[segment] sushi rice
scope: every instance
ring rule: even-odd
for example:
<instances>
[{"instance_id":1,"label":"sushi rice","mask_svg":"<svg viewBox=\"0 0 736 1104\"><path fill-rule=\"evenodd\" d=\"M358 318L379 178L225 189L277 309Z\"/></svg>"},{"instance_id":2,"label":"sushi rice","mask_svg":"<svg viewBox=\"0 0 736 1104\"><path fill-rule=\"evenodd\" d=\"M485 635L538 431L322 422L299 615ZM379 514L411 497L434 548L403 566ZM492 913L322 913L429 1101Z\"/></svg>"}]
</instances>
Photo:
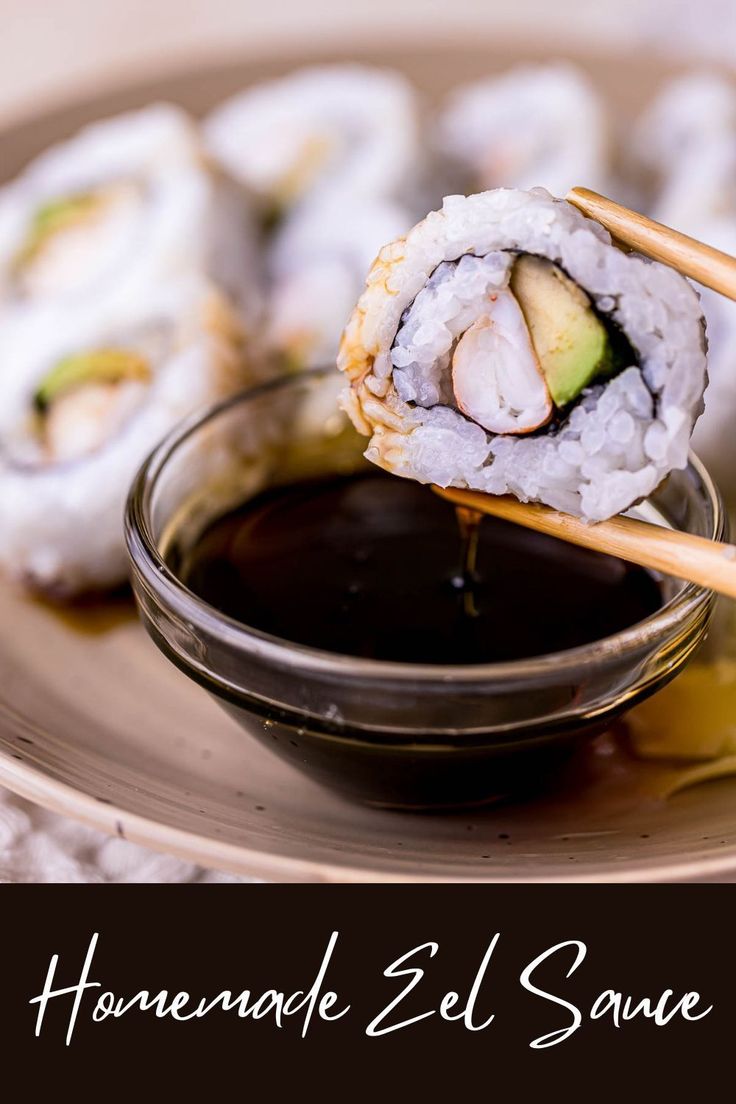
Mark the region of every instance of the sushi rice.
<instances>
[{"instance_id":1,"label":"sushi rice","mask_svg":"<svg viewBox=\"0 0 736 1104\"><path fill-rule=\"evenodd\" d=\"M403 76L391 71L354 64L309 67L243 91L217 108L204 123L205 140L210 153L268 209L284 211L315 195L401 197L416 178L421 156L417 109L413 88Z\"/></svg>"},{"instance_id":2,"label":"sushi rice","mask_svg":"<svg viewBox=\"0 0 736 1104\"><path fill-rule=\"evenodd\" d=\"M544 65L520 65L502 74L459 87L452 92L438 118L436 140L441 153L456 162L462 171L460 185L471 190L491 189L502 186L524 189L541 186L560 196L577 183L602 190L608 177L609 143L607 122L601 99L582 71L568 63L558 62Z\"/></svg>"},{"instance_id":3,"label":"sushi rice","mask_svg":"<svg viewBox=\"0 0 736 1104\"><path fill-rule=\"evenodd\" d=\"M243 334L229 302L206 281L191 280L142 296L123 310L109 310L97 317L62 325L54 332L29 329L14 350L21 362L12 399L3 404L0 440L0 563L11 575L37 590L60 598L117 584L127 576L122 531L123 506L133 477L144 457L182 417L233 392L243 380ZM134 379L105 382L81 378L44 411L39 410L39 389L53 368L112 355L130 360L139 369ZM52 418L56 403L64 405L51 437L46 431L46 419Z\"/></svg>"},{"instance_id":4,"label":"sushi rice","mask_svg":"<svg viewBox=\"0 0 736 1104\"><path fill-rule=\"evenodd\" d=\"M316 366L335 360L342 330L361 289L365 275L383 245L404 231L412 222L411 216L404 206L392 200L379 199L361 200L345 197L340 199L318 199L297 209L278 232L270 250L270 294L266 337L268 345L277 352L291 368Z\"/></svg>"},{"instance_id":5,"label":"sushi rice","mask_svg":"<svg viewBox=\"0 0 736 1104\"><path fill-rule=\"evenodd\" d=\"M710 220L719 217L736 218L736 190L733 185L736 168L736 87L726 79L709 72L693 72L677 78L666 85L640 119L632 137L633 159L640 174L647 174L653 179L655 194L653 208L657 219L686 227L698 225L705 217Z\"/></svg>"},{"instance_id":6,"label":"sushi rice","mask_svg":"<svg viewBox=\"0 0 736 1104\"><path fill-rule=\"evenodd\" d=\"M671 269L615 249L605 231L570 205L539 188L529 192L501 189L470 196L451 196L405 237L384 248L369 274L364 291L343 335L338 364L351 382L343 401L357 428L371 438L366 457L396 474L443 486L464 487L541 502L592 521L610 517L650 494L671 469L685 467L694 423L701 411L706 372L704 325L697 295L687 282ZM491 300L508 295L510 265L520 252L551 260L589 295L598 313L623 331L636 354L610 380L592 382L553 422L530 433L491 432L461 408L448 377L451 359L457 372L457 352ZM489 398L478 387L471 395L477 411ZM484 364L480 346L466 362L476 369Z\"/></svg>"},{"instance_id":7,"label":"sushi rice","mask_svg":"<svg viewBox=\"0 0 736 1104\"><path fill-rule=\"evenodd\" d=\"M653 217L733 255L736 250L736 85L715 73L696 71L680 76L665 86L641 118L634 134L633 147L640 174L648 178L653 196L648 206ZM709 345L709 385L705 395L705 409L693 436L693 447L709 467L729 503L736 503L736 434L732 431L736 415L736 378L734 352L736 345L736 303L708 289L699 288L708 325Z\"/></svg>"},{"instance_id":8,"label":"sushi rice","mask_svg":"<svg viewBox=\"0 0 736 1104\"><path fill-rule=\"evenodd\" d=\"M64 597L121 583L127 574L122 531L123 506L132 477L148 451L183 417L255 380L260 373L254 336L262 308L250 213L239 188L207 163L195 124L182 110L168 105L157 105L94 124L37 158L17 179L0 190L0 358L5 368L0 381L0 565L33 588Z\"/></svg>"},{"instance_id":9,"label":"sushi rice","mask_svg":"<svg viewBox=\"0 0 736 1104\"><path fill-rule=\"evenodd\" d=\"M218 281L247 312L257 306L254 245L247 208L230 183L207 165L195 123L181 109L162 103L90 125L74 137L39 156L16 180L0 189L0 320L4 323L21 313L48 306L94 309L104 297L123 303L146 283L152 285L193 272Z\"/></svg>"},{"instance_id":10,"label":"sushi rice","mask_svg":"<svg viewBox=\"0 0 736 1104\"><path fill-rule=\"evenodd\" d=\"M267 303L264 337L278 364L293 370L335 360L341 333L367 270L381 246L411 225L415 218L408 207L414 200L423 174L418 113L414 91L404 77L392 71L358 65L333 65L306 68L246 90L218 107L204 123L205 138L210 152L255 198L269 222L265 251Z\"/></svg>"}]
</instances>

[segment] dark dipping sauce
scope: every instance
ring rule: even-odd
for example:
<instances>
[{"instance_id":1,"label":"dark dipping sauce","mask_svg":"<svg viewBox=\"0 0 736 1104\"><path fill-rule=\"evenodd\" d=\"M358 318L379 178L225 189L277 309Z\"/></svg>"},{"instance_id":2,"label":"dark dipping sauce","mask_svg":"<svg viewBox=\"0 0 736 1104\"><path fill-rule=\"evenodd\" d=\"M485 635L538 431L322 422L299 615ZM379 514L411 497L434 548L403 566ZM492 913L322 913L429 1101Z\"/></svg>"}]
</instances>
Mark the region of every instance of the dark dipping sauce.
<instances>
[{"instance_id":1,"label":"dark dipping sauce","mask_svg":"<svg viewBox=\"0 0 736 1104\"><path fill-rule=\"evenodd\" d=\"M331 652L380 660L447 665L510 661L585 645L626 628L655 612L664 603L659 583L644 569L487 516L481 520L474 573L464 576L463 545L455 510L427 487L377 471L321 479L270 489L212 523L189 551L176 554L175 572L195 594L233 619L279 638Z\"/></svg>"}]
</instances>

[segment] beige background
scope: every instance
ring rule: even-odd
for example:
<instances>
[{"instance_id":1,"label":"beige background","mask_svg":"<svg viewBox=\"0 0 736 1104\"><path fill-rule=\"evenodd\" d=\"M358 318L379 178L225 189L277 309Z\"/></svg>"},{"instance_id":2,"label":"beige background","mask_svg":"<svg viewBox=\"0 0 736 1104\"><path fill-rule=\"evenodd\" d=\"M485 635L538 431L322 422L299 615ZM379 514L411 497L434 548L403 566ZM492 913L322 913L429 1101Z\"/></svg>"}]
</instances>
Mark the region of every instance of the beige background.
<instances>
[{"instance_id":1,"label":"beige background","mask_svg":"<svg viewBox=\"0 0 736 1104\"><path fill-rule=\"evenodd\" d=\"M277 48L285 43L327 45L355 40L420 37L442 40L471 31L488 35L513 34L522 40L543 34L561 47L570 40L599 39L623 45L651 38L658 27L680 25L685 30L691 5L675 0L449 0L325 0L121 0L0 0L0 120L27 114L54 99L68 97L99 85L186 64L193 59ZM700 25L704 8L719 6L724 0L699 0ZM668 8L668 19L658 18Z\"/></svg>"}]
</instances>

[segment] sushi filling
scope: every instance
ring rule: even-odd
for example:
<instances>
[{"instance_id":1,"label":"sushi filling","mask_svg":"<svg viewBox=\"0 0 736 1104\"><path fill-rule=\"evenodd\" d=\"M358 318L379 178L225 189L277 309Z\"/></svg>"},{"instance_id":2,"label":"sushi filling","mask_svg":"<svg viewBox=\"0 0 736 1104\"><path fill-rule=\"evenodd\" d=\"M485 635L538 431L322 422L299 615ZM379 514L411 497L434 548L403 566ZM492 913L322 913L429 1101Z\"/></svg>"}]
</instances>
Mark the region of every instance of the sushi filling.
<instances>
[{"instance_id":1,"label":"sushi filling","mask_svg":"<svg viewBox=\"0 0 736 1104\"><path fill-rule=\"evenodd\" d=\"M12 264L13 281L19 294L29 298L73 290L106 271L129 246L132 230L142 211L143 191L138 184L129 181L112 184L51 199L40 204L30 217L23 240Z\"/></svg>"},{"instance_id":2,"label":"sushi filling","mask_svg":"<svg viewBox=\"0 0 736 1104\"><path fill-rule=\"evenodd\" d=\"M265 167L269 170L266 175L271 181L272 201L277 211L281 213L306 194L335 155L336 139L326 131L299 135L295 141L285 141L283 146L275 146L271 149L272 159Z\"/></svg>"},{"instance_id":3,"label":"sushi filling","mask_svg":"<svg viewBox=\"0 0 736 1104\"><path fill-rule=\"evenodd\" d=\"M37 382L34 391L28 397L28 407L8 436L5 446L9 462L18 469L39 470L85 458L105 447L121 434L149 396L158 367L173 354L175 335L169 323L163 319L111 336L110 340L65 355L50 365Z\"/></svg>"},{"instance_id":4,"label":"sushi filling","mask_svg":"<svg viewBox=\"0 0 736 1104\"><path fill-rule=\"evenodd\" d=\"M402 402L421 407L448 406L495 435L524 435L538 430L565 411L594 381L611 377L636 361L632 348L604 324L585 293L555 264L538 256L500 251L480 257L468 253L456 262L442 262L404 313L391 353L394 386Z\"/></svg>"},{"instance_id":5,"label":"sushi filling","mask_svg":"<svg viewBox=\"0 0 736 1104\"><path fill-rule=\"evenodd\" d=\"M151 378L151 367L146 357L130 349L110 347L87 351L67 357L58 362L43 380L34 396L36 435L45 463L59 463L71 461L95 451L118 432L139 406L145 394Z\"/></svg>"},{"instance_id":6,"label":"sushi filling","mask_svg":"<svg viewBox=\"0 0 736 1104\"><path fill-rule=\"evenodd\" d=\"M460 411L487 430L497 434L530 432L548 422L552 413L552 401L520 306L510 289L488 296L487 311L468 328L459 340L452 356L452 381L454 396Z\"/></svg>"}]
</instances>

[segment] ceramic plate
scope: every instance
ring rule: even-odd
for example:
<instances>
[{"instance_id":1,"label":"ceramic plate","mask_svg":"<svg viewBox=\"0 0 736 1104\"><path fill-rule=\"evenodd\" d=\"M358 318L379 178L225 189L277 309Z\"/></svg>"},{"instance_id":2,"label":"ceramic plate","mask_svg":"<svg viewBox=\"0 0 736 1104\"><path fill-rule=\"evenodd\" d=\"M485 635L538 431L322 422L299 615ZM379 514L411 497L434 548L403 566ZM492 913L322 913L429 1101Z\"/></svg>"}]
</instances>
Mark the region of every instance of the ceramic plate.
<instances>
[{"instance_id":1,"label":"ceramic plate","mask_svg":"<svg viewBox=\"0 0 736 1104\"><path fill-rule=\"evenodd\" d=\"M102 829L209 866L277 880L661 880L736 877L736 783L711 783L664 800L668 769L634 760L615 733L587 746L546 796L468 814L433 816L383 812L361 808L317 786L246 737L205 694L163 659L143 632L127 599L65 616L0 584L0 781L25 797ZM251 63L242 60L103 95L13 127L0 136L0 163L6 176L12 176L28 158L88 120L167 97L199 113L243 85L316 58L288 57ZM492 48L430 50L406 56L390 52L365 58L402 67L431 97L457 82L545 52ZM579 57L614 104L623 125L666 75L665 67L647 60Z\"/></svg>"}]
</instances>

